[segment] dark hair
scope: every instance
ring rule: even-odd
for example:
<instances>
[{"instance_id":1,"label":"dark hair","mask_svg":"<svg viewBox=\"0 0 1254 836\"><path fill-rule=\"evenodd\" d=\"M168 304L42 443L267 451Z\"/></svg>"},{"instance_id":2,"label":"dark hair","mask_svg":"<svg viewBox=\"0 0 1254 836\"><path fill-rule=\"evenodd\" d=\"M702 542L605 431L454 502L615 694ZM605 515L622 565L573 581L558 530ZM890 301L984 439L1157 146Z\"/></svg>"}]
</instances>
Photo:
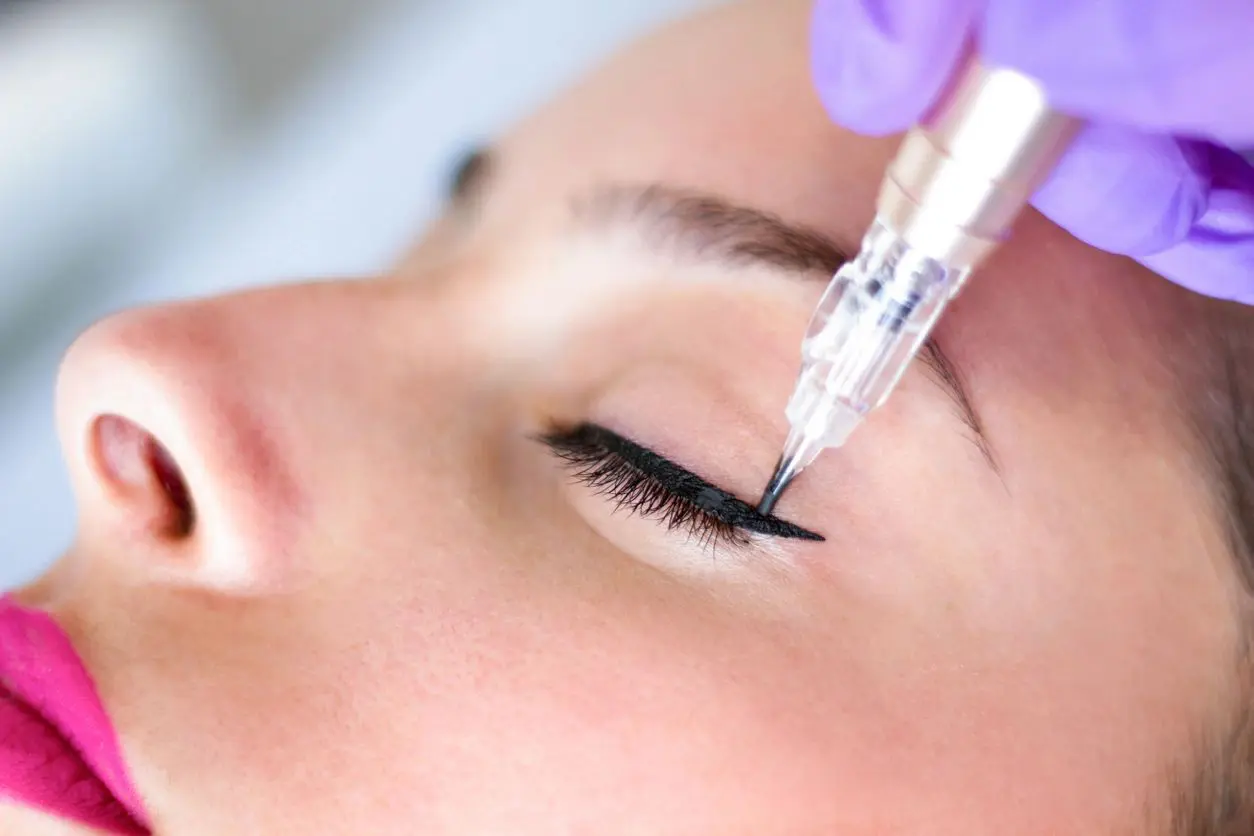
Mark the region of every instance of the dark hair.
<instances>
[{"instance_id":1,"label":"dark hair","mask_svg":"<svg viewBox=\"0 0 1254 836\"><path fill-rule=\"evenodd\" d=\"M1211 344L1202 354L1206 368L1183 387L1197 407L1194 418L1216 492L1217 506L1222 516L1234 570L1241 588L1237 617L1243 620L1243 643L1235 662L1238 667L1238 696L1219 728L1220 733L1200 748L1200 758L1194 760L1189 778L1178 782L1171 814L1172 832L1176 836L1254 836L1254 308L1206 299L1202 304L1204 339Z\"/></svg>"},{"instance_id":2,"label":"dark hair","mask_svg":"<svg viewBox=\"0 0 1254 836\"><path fill-rule=\"evenodd\" d=\"M1243 662L1247 666L1241 702L1227 722L1224 734L1208 748L1206 755L1194 766L1190 780L1178 782L1174 790L1174 803L1171 809L1172 835L1177 836L1251 836L1254 832L1254 709L1249 702L1254 690L1250 687L1249 666L1252 660L1247 656Z\"/></svg>"}]
</instances>

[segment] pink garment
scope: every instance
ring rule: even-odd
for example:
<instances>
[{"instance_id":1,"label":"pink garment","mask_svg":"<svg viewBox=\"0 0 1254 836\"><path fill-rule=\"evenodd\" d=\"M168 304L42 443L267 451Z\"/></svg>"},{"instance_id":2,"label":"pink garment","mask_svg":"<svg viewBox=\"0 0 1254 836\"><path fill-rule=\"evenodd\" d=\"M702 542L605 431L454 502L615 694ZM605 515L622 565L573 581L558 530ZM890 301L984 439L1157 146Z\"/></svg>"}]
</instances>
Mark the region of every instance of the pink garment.
<instances>
[{"instance_id":1,"label":"pink garment","mask_svg":"<svg viewBox=\"0 0 1254 836\"><path fill-rule=\"evenodd\" d=\"M140 836L150 833L139 796L127 776L116 734L98 697L95 686L64 632L48 614L21 607L10 599L0 597L0 796L112 833Z\"/></svg>"}]
</instances>

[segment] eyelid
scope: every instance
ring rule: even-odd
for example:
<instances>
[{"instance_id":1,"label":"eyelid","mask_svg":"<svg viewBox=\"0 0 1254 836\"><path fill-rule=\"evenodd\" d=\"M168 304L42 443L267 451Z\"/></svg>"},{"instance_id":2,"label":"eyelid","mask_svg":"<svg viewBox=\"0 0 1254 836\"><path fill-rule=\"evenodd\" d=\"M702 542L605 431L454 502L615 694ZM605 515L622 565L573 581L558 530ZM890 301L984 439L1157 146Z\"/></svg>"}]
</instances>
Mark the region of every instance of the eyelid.
<instances>
[{"instance_id":1,"label":"eyelid","mask_svg":"<svg viewBox=\"0 0 1254 836\"><path fill-rule=\"evenodd\" d=\"M583 425L572 430L555 430L538 438L564 465L573 478L614 505L615 510L625 509L632 515L661 522L668 531L684 528L689 532L689 539L696 539L703 550L715 551L721 543L741 547L749 544L747 535L714 517L694 504L685 502L639 471L632 468L589 436L589 425Z\"/></svg>"},{"instance_id":2,"label":"eyelid","mask_svg":"<svg viewBox=\"0 0 1254 836\"><path fill-rule=\"evenodd\" d=\"M660 519L671 529L684 527L705 538L717 537L731 541L747 540L748 535L754 534L777 538L822 541L822 536L779 518L760 514L752 506L666 458L612 431L594 424L585 423L568 430L554 430L539 439L572 468L572 473L595 491L601 492L621 507L629 508L642 517Z\"/></svg>"}]
</instances>

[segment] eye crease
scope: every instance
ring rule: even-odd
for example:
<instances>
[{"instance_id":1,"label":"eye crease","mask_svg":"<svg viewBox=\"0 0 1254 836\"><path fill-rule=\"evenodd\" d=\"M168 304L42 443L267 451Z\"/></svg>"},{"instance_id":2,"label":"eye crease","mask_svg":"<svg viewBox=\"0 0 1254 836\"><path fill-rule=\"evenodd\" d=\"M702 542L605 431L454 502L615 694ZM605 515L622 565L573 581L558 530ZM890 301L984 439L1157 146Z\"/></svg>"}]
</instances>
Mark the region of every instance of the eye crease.
<instances>
[{"instance_id":1,"label":"eye crease","mask_svg":"<svg viewBox=\"0 0 1254 836\"><path fill-rule=\"evenodd\" d=\"M771 515L760 514L754 507L660 455L600 425L585 423L569 429L555 429L539 438L567 467L575 478L615 504L618 509L625 509L642 517L660 521L669 530L684 530L707 546L722 544L748 545L750 533L774 538L824 541L823 536Z\"/></svg>"}]
</instances>

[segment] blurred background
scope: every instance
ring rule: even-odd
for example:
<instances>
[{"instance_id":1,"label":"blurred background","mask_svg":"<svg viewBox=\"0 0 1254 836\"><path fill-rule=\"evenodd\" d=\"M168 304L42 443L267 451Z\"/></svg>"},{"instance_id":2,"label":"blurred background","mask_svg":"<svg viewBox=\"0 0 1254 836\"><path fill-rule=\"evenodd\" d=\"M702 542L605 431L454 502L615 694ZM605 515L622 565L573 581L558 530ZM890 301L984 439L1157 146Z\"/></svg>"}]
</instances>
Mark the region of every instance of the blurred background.
<instances>
[{"instance_id":1,"label":"blurred background","mask_svg":"<svg viewBox=\"0 0 1254 836\"><path fill-rule=\"evenodd\" d=\"M53 392L59 356L78 332L101 316L131 305L221 292L263 282L386 270L437 211L448 171L466 150L495 134L624 40L707 0L267 0L0 0L0 589L32 577L69 544L74 532L74 507L53 426Z\"/></svg>"}]
</instances>

